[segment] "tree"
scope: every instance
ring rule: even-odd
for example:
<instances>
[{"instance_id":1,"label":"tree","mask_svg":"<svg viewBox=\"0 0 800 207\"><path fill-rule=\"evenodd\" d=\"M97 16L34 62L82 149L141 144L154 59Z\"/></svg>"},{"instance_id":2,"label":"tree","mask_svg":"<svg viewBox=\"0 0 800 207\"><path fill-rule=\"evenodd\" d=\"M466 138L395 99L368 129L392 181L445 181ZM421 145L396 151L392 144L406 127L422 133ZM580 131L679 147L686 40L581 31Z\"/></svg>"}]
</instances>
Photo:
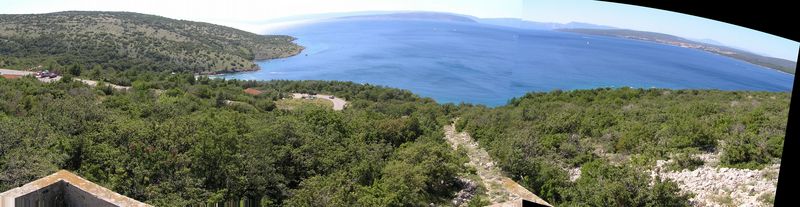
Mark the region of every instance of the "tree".
<instances>
[{"instance_id":1,"label":"tree","mask_svg":"<svg viewBox=\"0 0 800 207\"><path fill-rule=\"evenodd\" d=\"M682 193L678 185L674 182L656 177L649 196L646 206L659 207L671 207L692 206L689 199L693 197L694 195L690 193Z\"/></svg>"},{"instance_id":2,"label":"tree","mask_svg":"<svg viewBox=\"0 0 800 207\"><path fill-rule=\"evenodd\" d=\"M70 75L76 76L76 77L81 75L81 66L76 63L76 64L71 65L68 71Z\"/></svg>"},{"instance_id":3,"label":"tree","mask_svg":"<svg viewBox=\"0 0 800 207\"><path fill-rule=\"evenodd\" d=\"M95 80L102 80L103 67L99 64L95 64L92 68L87 75L88 77L89 78Z\"/></svg>"}]
</instances>

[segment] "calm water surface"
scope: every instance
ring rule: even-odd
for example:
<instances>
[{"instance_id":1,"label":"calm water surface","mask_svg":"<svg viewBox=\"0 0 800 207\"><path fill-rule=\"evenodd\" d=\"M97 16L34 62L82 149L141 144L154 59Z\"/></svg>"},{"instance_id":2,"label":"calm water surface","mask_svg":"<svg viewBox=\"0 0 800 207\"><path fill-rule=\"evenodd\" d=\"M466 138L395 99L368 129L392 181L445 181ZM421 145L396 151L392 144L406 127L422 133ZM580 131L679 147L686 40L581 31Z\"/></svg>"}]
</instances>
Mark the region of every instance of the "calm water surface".
<instances>
[{"instance_id":1,"label":"calm water surface","mask_svg":"<svg viewBox=\"0 0 800 207\"><path fill-rule=\"evenodd\" d=\"M356 20L351 19L318 22L294 26L270 33L293 35L298 38L297 42L307 48L301 54L289 58L258 62L263 70L223 75L227 78L254 80L286 79L291 80L340 80L383 85L410 90L422 96L432 97L439 102L464 102L496 106L505 104L508 99L520 96L530 91L545 91L627 86L645 88L652 87L682 89L688 88L734 90L791 91L794 76L711 53L690 49L641 41L549 31L524 30L473 23L443 22L412 20Z\"/></svg>"}]
</instances>

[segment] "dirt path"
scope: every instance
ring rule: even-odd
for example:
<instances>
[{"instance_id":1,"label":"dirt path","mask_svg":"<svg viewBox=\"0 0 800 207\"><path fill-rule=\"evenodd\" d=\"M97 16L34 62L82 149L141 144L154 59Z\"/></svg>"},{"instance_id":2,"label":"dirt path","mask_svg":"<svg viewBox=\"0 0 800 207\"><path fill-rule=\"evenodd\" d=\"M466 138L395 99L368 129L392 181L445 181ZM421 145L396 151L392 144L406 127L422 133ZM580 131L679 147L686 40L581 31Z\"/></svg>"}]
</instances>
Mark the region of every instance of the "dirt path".
<instances>
[{"instance_id":1,"label":"dirt path","mask_svg":"<svg viewBox=\"0 0 800 207\"><path fill-rule=\"evenodd\" d=\"M17 75L21 75L21 76L33 74L33 72L25 71L16 70L6 69L0 69L0 74Z\"/></svg>"},{"instance_id":2,"label":"dirt path","mask_svg":"<svg viewBox=\"0 0 800 207\"><path fill-rule=\"evenodd\" d=\"M33 76L36 72L24 71L16 70L4 69L0 69L0 74L18 75L22 76L29 75ZM88 85L93 86L93 87L98 85L97 81L74 78L74 80L80 81ZM36 78L39 80L47 83L57 81L61 79L61 75L57 77L53 78ZM106 83L106 85L110 86L115 89L120 90L127 90L131 88L127 86L122 86Z\"/></svg>"},{"instance_id":3,"label":"dirt path","mask_svg":"<svg viewBox=\"0 0 800 207\"><path fill-rule=\"evenodd\" d=\"M486 151L478 146L478 143L473 140L466 132L456 132L454 124L444 126L445 138L451 145L454 149L463 148L466 150L470 160L468 165L475 167L478 175L481 179L484 186L486 187L489 200L494 206L521 206L521 199L523 199L548 206L552 206L551 205L504 175Z\"/></svg>"},{"instance_id":4,"label":"dirt path","mask_svg":"<svg viewBox=\"0 0 800 207\"><path fill-rule=\"evenodd\" d=\"M98 84L98 82L97 81L81 79L76 78L73 80L77 80L82 82L88 85L93 86L97 86ZM127 90L131 88L132 87L126 86L121 86L108 83L106 83L104 84L118 90Z\"/></svg>"},{"instance_id":5,"label":"dirt path","mask_svg":"<svg viewBox=\"0 0 800 207\"><path fill-rule=\"evenodd\" d=\"M333 109L336 110L343 110L347 103L344 99L330 95L319 94L313 95L302 93L294 93L292 94L294 99L300 99L304 97L314 97L320 99L328 100L332 102L333 104Z\"/></svg>"}]
</instances>

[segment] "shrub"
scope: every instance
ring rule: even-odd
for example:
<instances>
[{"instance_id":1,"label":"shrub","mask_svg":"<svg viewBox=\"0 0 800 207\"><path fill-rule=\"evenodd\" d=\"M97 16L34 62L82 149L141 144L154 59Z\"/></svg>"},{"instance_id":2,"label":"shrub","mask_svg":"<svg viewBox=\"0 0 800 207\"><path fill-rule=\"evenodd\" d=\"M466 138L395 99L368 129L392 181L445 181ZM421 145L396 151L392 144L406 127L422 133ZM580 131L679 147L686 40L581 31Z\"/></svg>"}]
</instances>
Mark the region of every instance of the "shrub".
<instances>
[{"instance_id":1,"label":"shrub","mask_svg":"<svg viewBox=\"0 0 800 207\"><path fill-rule=\"evenodd\" d=\"M680 153L673 157L673 162L672 162L666 166L668 170L673 171L679 171L683 169L694 170L704 164L704 161L698 158L693 157L691 154L687 153Z\"/></svg>"},{"instance_id":2,"label":"shrub","mask_svg":"<svg viewBox=\"0 0 800 207\"><path fill-rule=\"evenodd\" d=\"M764 140L752 134L748 133L741 133L743 134L738 134L732 137L726 142L726 146L720 159L721 163L726 166L738 168L745 168L754 169L759 168L770 161L767 151L758 144Z\"/></svg>"}]
</instances>

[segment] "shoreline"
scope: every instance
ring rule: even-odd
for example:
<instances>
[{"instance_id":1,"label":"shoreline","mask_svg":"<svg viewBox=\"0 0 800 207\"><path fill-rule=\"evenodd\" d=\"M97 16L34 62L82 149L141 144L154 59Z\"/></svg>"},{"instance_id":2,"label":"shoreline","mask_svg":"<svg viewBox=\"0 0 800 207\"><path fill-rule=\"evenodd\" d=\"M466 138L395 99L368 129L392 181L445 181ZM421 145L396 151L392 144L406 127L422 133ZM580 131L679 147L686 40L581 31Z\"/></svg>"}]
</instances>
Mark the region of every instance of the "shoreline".
<instances>
[{"instance_id":1,"label":"shoreline","mask_svg":"<svg viewBox=\"0 0 800 207\"><path fill-rule=\"evenodd\" d=\"M213 76L218 75L228 74L242 72L252 72L261 70L260 66L255 62L261 61L274 60L288 58L296 56L300 54L305 51L306 47L295 42L296 38L291 41L300 48L289 55L281 56L273 58L254 58L251 62L257 66L251 69L237 69L217 71L206 71L198 73L195 73L196 76L199 75Z\"/></svg>"}]
</instances>

